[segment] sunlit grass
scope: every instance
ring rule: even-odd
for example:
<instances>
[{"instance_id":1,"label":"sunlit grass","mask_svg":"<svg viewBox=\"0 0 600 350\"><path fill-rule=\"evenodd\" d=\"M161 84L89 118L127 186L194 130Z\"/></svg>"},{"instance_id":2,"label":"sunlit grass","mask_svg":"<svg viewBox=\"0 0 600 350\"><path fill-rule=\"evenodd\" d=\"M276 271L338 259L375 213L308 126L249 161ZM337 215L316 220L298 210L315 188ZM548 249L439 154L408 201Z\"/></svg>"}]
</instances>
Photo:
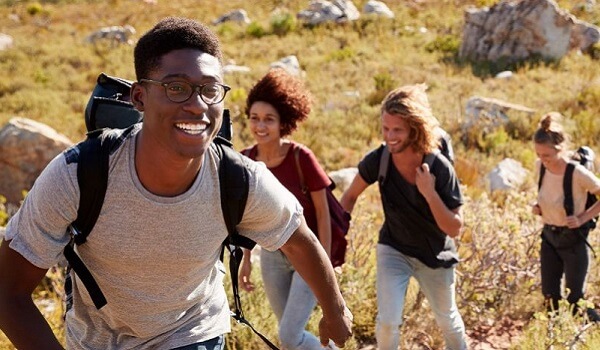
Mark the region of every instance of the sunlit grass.
<instances>
[{"instance_id":1,"label":"sunlit grass","mask_svg":"<svg viewBox=\"0 0 600 350\"><path fill-rule=\"evenodd\" d=\"M249 7L247 1L159 0L157 5L147 5L139 0L88 1L84 0L25 1L0 0L0 32L14 36L15 48L0 52L0 126L14 116L26 117L46 123L76 142L84 137L83 109L100 71L134 80L132 46L86 45L83 38L102 26L133 24L137 38L160 18L171 15L186 16L208 23L234 8L246 8L251 19L264 31L259 38L244 26L228 23L213 27L222 40L225 59L251 68L251 73L226 75L225 81L234 88L226 100L234 121L234 146L239 149L252 143L243 114L246 91L268 70L270 63L292 54L298 56L305 80L315 99L312 115L292 137L312 148L327 171L356 165L366 152L380 143L378 103L391 87L418 82L428 83L431 106L443 127L451 133L457 156L456 169L468 198L463 210L466 230L458 242L463 259L457 270L458 303L468 329L508 317L524 320L527 325L521 337L512 340L514 349L546 349L550 328L558 340L552 344L558 350L581 330L581 320L559 319L550 324L544 317L539 282L539 220L531 215L528 207L536 192L533 172L520 190L513 193L489 194L485 175L503 158L510 157L522 162L525 168L532 171L535 157L530 140L541 114L557 109L567 117L567 129L579 143L588 144L597 151L600 140L600 72L597 61L588 55L572 53L556 63L526 63L519 65L510 79L494 79L489 66L459 62L454 55L462 30L463 10L468 6L493 5L493 0L388 1L388 5L396 14L396 20L364 18L348 24L307 28L282 15L273 17L273 12L293 14L307 7L307 0L256 0ZM370 187L358 202L353 217L347 263L338 277L345 297L355 315L354 337L348 348L353 349L362 344L374 343L375 301L375 245L382 217L376 185ZM496 98L533 108L536 112L532 116L512 115L508 124L492 131L477 127L464 130L466 100L475 95ZM426 303L422 303L415 284L410 285L402 337L404 349L417 344L441 350L442 339ZM272 339L277 339L276 323L262 291L258 268L254 270L257 292L242 295L247 319ZM53 272L34 295L60 339L64 342L60 288L60 276ZM261 341L246 328L236 325L226 341L231 349L263 349ZM600 303L599 262L596 258L589 273L588 292L591 302ZM594 327L585 330L579 349L600 348L600 332ZM575 12L581 19L594 23L600 18L598 10ZM580 1L557 1L564 9L573 9ZM0 350L12 348L0 332ZM0 201L0 225L4 225L7 214ZM308 328L316 333L318 318L315 314ZM599 246L598 232L589 236L593 246ZM10 14L19 15L19 22L8 19ZM366 1L353 1L359 10Z\"/></svg>"}]
</instances>

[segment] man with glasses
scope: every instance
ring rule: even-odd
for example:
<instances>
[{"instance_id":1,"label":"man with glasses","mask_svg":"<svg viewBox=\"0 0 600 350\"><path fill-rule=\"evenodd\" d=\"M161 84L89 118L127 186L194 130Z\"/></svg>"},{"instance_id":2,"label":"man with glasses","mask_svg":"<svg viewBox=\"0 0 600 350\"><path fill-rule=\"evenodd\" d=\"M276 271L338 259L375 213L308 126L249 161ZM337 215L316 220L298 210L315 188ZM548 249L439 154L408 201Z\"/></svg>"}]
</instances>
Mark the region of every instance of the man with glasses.
<instances>
[{"instance_id":1,"label":"man with glasses","mask_svg":"<svg viewBox=\"0 0 600 350\"><path fill-rule=\"evenodd\" d=\"M215 35L205 26L188 19L166 18L140 38L134 52L137 82L132 85L131 100L137 109L144 112L144 118L110 155L108 189L98 220L85 245L78 246L77 251L106 296L107 304L97 310L78 277L73 280L73 306L66 314L66 335L67 349L223 349L223 334L230 331L230 313L222 281L224 269L219 257L227 231L221 210L217 153L210 146L222 123L223 100L229 88L222 81L220 45ZM79 197L77 178L78 153L71 150L56 157L38 178L19 211L10 221L0 251L0 327L18 349L61 349L61 346L31 299L31 294L48 269L57 262L70 239L66 229L77 216ZM326 254L306 225L299 202L262 166L249 161L248 166L250 188L243 218L238 227L239 232L269 250L281 249L312 288L323 310L320 328L321 342L326 345L330 339L342 346L351 333L351 315L345 305Z\"/></svg>"}]
</instances>

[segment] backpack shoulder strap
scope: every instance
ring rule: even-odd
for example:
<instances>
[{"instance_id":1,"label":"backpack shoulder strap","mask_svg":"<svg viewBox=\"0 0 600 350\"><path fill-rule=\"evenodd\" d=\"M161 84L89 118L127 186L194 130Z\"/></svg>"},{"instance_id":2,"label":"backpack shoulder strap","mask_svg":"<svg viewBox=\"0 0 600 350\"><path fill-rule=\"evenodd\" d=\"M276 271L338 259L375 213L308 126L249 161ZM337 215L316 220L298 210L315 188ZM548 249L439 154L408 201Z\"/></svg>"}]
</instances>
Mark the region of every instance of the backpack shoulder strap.
<instances>
[{"instance_id":1,"label":"backpack shoulder strap","mask_svg":"<svg viewBox=\"0 0 600 350\"><path fill-rule=\"evenodd\" d=\"M378 177L378 182L382 185L383 185L387 176L389 166L390 158L390 153L388 147L384 144L382 151L380 162Z\"/></svg>"},{"instance_id":2,"label":"backpack shoulder strap","mask_svg":"<svg viewBox=\"0 0 600 350\"><path fill-rule=\"evenodd\" d=\"M216 138L213 144L220 160L219 169L219 177L221 197L221 205L225 221L229 234L226 240L226 244L240 245L251 250L255 243L249 239L239 235L236 226L240 223L243 216L248 196L249 188L249 177L245 158L239 153L233 150L225 139Z\"/></svg>"},{"instance_id":3,"label":"backpack shoulder strap","mask_svg":"<svg viewBox=\"0 0 600 350\"><path fill-rule=\"evenodd\" d=\"M566 168L563 181L564 201L564 206L567 216L573 215L574 211L573 193L572 189L573 183L573 176L575 165L571 162L569 162Z\"/></svg>"},{"instance_id":4,"label":"backpack shoulder strap","mask_svg":"<svg viewBox=\"0 0 600 350\"><path fill-rule=\"evenodd\" d=\"M390 153L387 147L388 146L384 146L381 154L379 170L378 181L382 186L387 176L390 160ZM440 154L440 151L436 149L431 153L425 155L423 161L424 164L428 164L430 170L433 169L433 166L437 158L437 155Z\"/></svg>"},{"instance_id":5,"label":"backpack shoulder strap","mask_svg":"<svg viewBox=\"0 0 600 350\"><path fill-rule=\"evenodd\" d=\"M107 188L109 164L109 157L111 153L124 137L132 131L133 126L125 130L97 130L89 133L86 140L77 145L78 155L77 176L80 195L77 218L69 227L73 240L64 248L64 255L71 269L76 273L88 292L97 309L101 308L108 303L106 299L89 270L74 250L74 246L85 243L99 216L104 200ZM65 291L67 295L67 308L71 307L70 303L72 283L69 278L65 283Z\"/></svg>"},{"instance_id":6,"label":"backpack shoulder strap","mask_svg":"<svg viewBox=\"0 0 600 350\"><path fill-rule=\"evenodd\" d=\"M296 168L299 177L302 194L309 195L308 187L306 185L303 172L300 163L300 152L301 146L291 146L294 147L293 153L294 151L294 156Z\"/></svg>"},{"instance_id":7,"label":"backpack shoulder strap","mask_svg":"<svg viewBox=\"0 0 600 350\"><path fill-rule=\"evenodd\" d=\"M440 151L436 149L431 153L425 154L424 158L423 159L423 164L427 164L429 167L430 171L432 170L435 162L437 160L438 154L442 154L441 153Z\"/></svg>"},{"instance_id":8,"label":"backpack shoulder strap","mask_svg":"<svg viewBox=\"0 0 600 350\"><path fill-rule=\"evenodd\" d=\"M82 244L86 242L87 237L95 225L101 210L107 188L109 164L109 156L136 127L135 125L123 130L111 129L101 129L88 133L86 140L82 142L77 146L79 153L77 172L78 185L80 190L80 198L77 218L71 225L71 230L73 231L75 244Z\"/></svg>"},{"instance_id":9,"label":"backpack shoulder strap","mask_svg":"<svg viewBox=\"0 0 600 350\"><path fill-rule=\"evenodd\" d=\"M544 165L540 163L540 171L538 181L538 192L541 189L543 177L544 177L546 169Z\"/></svg>"}]
</instances>

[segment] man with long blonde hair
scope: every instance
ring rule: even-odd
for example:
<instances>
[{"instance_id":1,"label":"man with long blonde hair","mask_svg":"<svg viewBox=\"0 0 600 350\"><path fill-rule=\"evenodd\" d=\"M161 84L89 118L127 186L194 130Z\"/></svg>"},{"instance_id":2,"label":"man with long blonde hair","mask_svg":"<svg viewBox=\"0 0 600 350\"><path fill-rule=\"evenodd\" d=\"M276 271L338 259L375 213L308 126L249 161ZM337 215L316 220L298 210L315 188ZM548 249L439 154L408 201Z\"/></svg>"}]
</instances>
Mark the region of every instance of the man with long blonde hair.
<instances>
[{"instance_id":1,"label":"man with long blonde hair","mask_svg":"<svg viewBox=\"0 0 600 350\"><path fill-rule=\"evenodd\" d=\"M382 134L385 144L367 154L358 165L359 172L342 197L341 202L345 209L351 212L359 195L371 184L378 181L384 212L385 220L379 234L377 249L377 289L378 309L376 333L379 350L396 350L399 345L405 295L410 277L416 278L434 313L436 321L442 331L448 349L463 350L467 348L464 324L456 305L454 286L454 266L459 261L453 238L459 235L463 223L460 211L463 200L458 181L451 163L438 151L437 120L433 115L427 97L425 83L400 87L390 92L383 101L381 109Z\"/></svg>"}]
</instances>

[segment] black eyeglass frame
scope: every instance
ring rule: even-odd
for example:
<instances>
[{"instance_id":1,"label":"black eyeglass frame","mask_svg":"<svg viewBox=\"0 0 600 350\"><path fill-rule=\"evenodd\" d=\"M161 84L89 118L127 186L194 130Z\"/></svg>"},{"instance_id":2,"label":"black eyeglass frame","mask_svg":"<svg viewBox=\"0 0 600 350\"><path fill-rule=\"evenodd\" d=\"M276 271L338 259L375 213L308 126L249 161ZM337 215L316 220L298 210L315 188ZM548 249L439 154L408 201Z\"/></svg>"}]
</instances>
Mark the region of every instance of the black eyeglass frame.
<instances>
[{"instance_id":1,"label":"black eyeglass frame","mask_svg":"<svg viewBox=\"0 0 600 350\"><path fill-rule=\"evenodd\" d=\"M144 78L137 81L141 84L146 82L162 86L164 89L166 97L172 102L177 103L183 103L188 101L194 94L194 93L198 93L203 102L204 102L208 105L212 105L217 104L223 101L228 91L230 91L231 87L227 85L215 82L208 83L199 85L194 85L184 81L177 81L165 82L149 79ZM176 101L172 100L167 91L169 85L174 83L191 85L191 92L189 96L184 100L180 101ZM215 85L219 86L223 89L223 93L221 98L217 101L211 102L206 101L202 91L205 87L211 85Z\"/></svg>"}]
</instances>

